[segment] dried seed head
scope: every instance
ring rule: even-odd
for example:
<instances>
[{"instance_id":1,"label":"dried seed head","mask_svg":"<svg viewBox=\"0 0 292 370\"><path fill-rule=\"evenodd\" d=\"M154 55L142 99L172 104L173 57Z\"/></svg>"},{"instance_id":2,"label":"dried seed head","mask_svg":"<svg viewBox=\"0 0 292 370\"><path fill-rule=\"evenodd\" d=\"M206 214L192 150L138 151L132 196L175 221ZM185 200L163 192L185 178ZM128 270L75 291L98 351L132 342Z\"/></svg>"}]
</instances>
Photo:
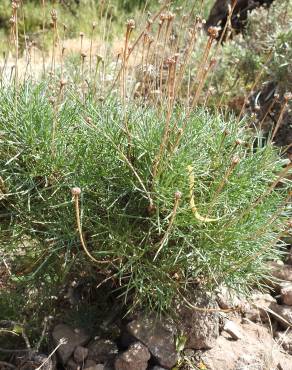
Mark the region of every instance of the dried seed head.
<instances>
[{"instance_id":1,"label":"dried seed head","mask_svg":"<svg viewBox=\"0 0 292 370\"><path fill-rule=\"evenodd\" d=\"M170 42L174 42L176 39L176 38L175 34L171 34L169 38Z\"/></svg>"},{"instance_id":2,"label":"dried seed head","mask_svg":"<svg viewBox=\"0 0 292 370\"><path fill-rule=\"evenodd\" d=\"M11 16L9 20L9 23L12 27L16 22L15 17L13 16Z\"/></svg>"},{"instance_id":3,"label":"dried seed head","mask_svg":"<svg viewBox=\"0 0 292 370\"><path fill-rule=\"evenodd\" d=\"M288 92L284 94L284 99L287 103L289 100L292 100L292 93L290 92Z\"/></svg>"},{"instance_id":4,"label":"dried seed head","mask_svg":"<svg viewBox=\"0 0 292 370\"><path fill-rule=\"evenodd\" d=\"M216 58L212 57L210 61L210 67L216 66L215 65L217 61Z\"/></svg>"},{"instance_id":5,"label":"dried seed head","mask_svg":"<svg viewBox=\"0 0 292 370\"><path fill-rule=\"evenodd\" d=\"M147 43L147 42L149 38L149 34L146 30L143 34L143 42L146 43Z\"/></svg>"},{"instance_id":6,"label":"dried seed head","mask_svg":"<svg viewBox=\"0 0 292 370\"><path fill-rule=\"evenodd\" d=\"M175 62L177 62L180 56L180 54L179 53L175 53L174 56Z\"/></svg>"},{"instance_id":7,"label":"dried seed head","mask_svg":"<svg viewBox=\"0 0 292 370\"><path fill-rule=\"evenodd\" d=\"M67 26L67 25L63 23L63 30L66 31L68 27Z\"/></svg>"},{"instance_id":8,"label":"dried seed head","mask_svg":"<svg viewBox=\"0 0 292 370\"><path fill-rule=\"evenodd\" d=\"M153 36L149 34L148 37L148 42L150 46L154 41L154 37Z\"/></svg>"},{"instance_id":9,"label":"dried seed head","mask_svg":"<svg viewBox=\"0 0 292 370\"><path fill-rule=\"evenodd\" d=\"M92 25L92 29L94 30L95 29L97 24L95 23L97 22L93 22Z\"/></svg>"},{"instance_id":10,"label":"dried seed head","mask_svg":"<svg viewBox=\"0 0 292 370\"><path fill-rule=\"evenodd\" d=\"M56 103L55 102L55 98L52 96L48 98L48 101L52 104Z\"/></svg>"},{"instance_id":11,"label":"dried seed head","mask_svg":"<svg viewBox=\"0 0 292 370\"><path fill-rule=\"evenodd\" d=\"M135 27L135 21L133 19L129 19L129 21L128 19L126 23L127 29L128 30L133 30Z\"/></svg>"},{"instance_id":12,"label":"dried seed head","mask_svg":"<svg viewBox=\"0 0 292 370\"><path fill-rule=\"evenodd\" d=\"M60 87L63 88L67 83L68 82L64 79L61 79L60 82Z\"/></svg>"},{"instance_id":13,"label":"dried seed head","mask_svg":"<svg viewBox=\"0 0 292 370\"><path fill-rule=\"evenodd\" d=\"M195 23L201 23L202 21L202 17L199 15L198 14L195 18Z\"/></svg>"},{"instance_id":14,"label":"dried seed head","mask_svg":"<svg viewBox=\"0 0 292 370\"><path fill-rule=\"evenodd\" d=\"M169 67L169 68L176 63L175 57L170 57L166 59L165 64L165 65Z\"/></svg>"},{"instance_id":15,"label":"dried seed head","mask_svg":"<svg viewBox=\"0 0 292 370\"><path fill-rule=\"evenodd\" d=\"M84 60L87 56L87 53L85 52L81 52L81 56Z\"/></svg>"},{"instance_id":16,"label":"dried seed head","mask_svg":"<svg viewBox=\"0 0 292 370\"><path fill-rule=\"evenodd\" d=\"M238 156L235 156L234 158L233 156L232 163L234 165L238 164L240 160Z\"/></svg>"},{"instance_id":17,"label":"dried seed head","mask_svg":"<svg viewBox=\"0 0 292 370\"><path fill-rule=\"evenodd\" d=\"M81 193L81 189L78 187L73 187L71 190L72 195L75 196L79 196Z\"/></svg>"},{"instance_id":18,"label":"dried seed head","mask_svg":"<svg viewBox=\"0 0 292 370\"><path fill-rule=\"evenodd\" d=\"M245 143L241 140L239 139L238 139L236 141L236 145L241 145Z\"/></svg>"},{"instance_id":19,"label":"dried seed head","mask_svg":"<svg viewBox=\"0 0 292 370\"><path fill-rule=\"evenodd\" d=\"M151 19L147 19L147 28L149 29L153 23L153 20Z\"/></svg>"},{"instance_id":20,"label":"dried seed head","mask_svg":"<svg viewBox=\"0 0 292 370\"><path fill-rule=\"evenodd\" d=\"M173 277L175 280L179 280L180 278L178 273L174 273Z\"/></svg>"},{"instance_id":21,"label":"dried seed head","mask_svg":"<svg viewBox=\"0 0 292 370\"><path fill-rule=\"evenodd\" d=\"M208 33L210 37L210 38L215 39L217 39L219 34L219 28L217 27L212 27L212 26L208 28Z\"/></svg>"},{"instance_id":22,"label":"dried seed head","mask_svg":"<svg viewBox=\"0 0 292 370\"><path fill-rule=\"evenodd\" d=\"M81 39L84 37L84 33L83 32L79 32L81 33L79 34Z\"/></svg>"},{"instance_id":23,"label":"dried seed head","mask_svg":"<svg viewBox=\"0 0 292 370\"><path fill-rule=\"evenodd\" d=\"M13 10L15 10L19 8L20 4L19 0L13 0L11 5Z\"/></svg>"},{"instance_id":24,"label":"dried seed head","mask_svg":"<svg viewBox=\"0 0 292 370\"><path fill-rule=\"evenodd\" d=\"M156 209L156 208L153 203L152 203L148 205L147 210L147 211L150 216L154 214Z\"/></svg>"},{"instance_id":25,"label":"dried seed head","mask_svg":"<svg viewBox=\"0 0 292 370\"><path fill-rule=\"evenodd\" d=\"M168 12L166 15L166 19L169 23L171 21L175 18L175 14L171 12Z\"/></svg>"},{"instance_id":26,"label":"dried seed head","mask_svg":"<svg viewBox=\"0 0 292 370\"><path fill-rule=\"evenodd\" d=\"M57 11L54 9L52 9L50 13L51 14L51 18L54 23L57 21Z\"/></svg>"},{"instance_id":27,"label":"dried seed head","mask_svg":"<svg viewBox=\"0 0 292 370\"><path fill-rule=\"evenodd\" d=\"M161 13L159 17L160 21L163 22L166 20L167 20L167 14L165 13Z\"/></svg>"},{"instance_id":28,"label":"dried seed head","mask_svg":"<svg viewBox=\"0 0 292 370\"><path fill-rule=\"evenodd\" d=\"M96 56L97 60L97 62L103 61L103 57L101 55L97 54Z\"/></svg>"},{"instance_id":29,"label":"dried seed head","mask_svg":"<svg viewBox=\"0 0 292 370\"><path fill-rule=\"evenodd\" d=\"M176 191L175 194L175 199L177 200L181 199L182 195L183 194L179 191Z\"/></svg>"}]
</instances>

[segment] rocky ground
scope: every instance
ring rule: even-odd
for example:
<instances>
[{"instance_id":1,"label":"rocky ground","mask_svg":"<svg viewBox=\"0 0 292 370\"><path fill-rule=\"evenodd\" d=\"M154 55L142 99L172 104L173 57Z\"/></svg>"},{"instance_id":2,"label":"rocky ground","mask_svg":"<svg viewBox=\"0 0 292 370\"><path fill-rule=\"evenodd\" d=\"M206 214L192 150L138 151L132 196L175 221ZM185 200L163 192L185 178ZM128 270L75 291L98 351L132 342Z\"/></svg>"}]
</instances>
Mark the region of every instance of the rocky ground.
<instances>
[{"instance_id":1,"label":"rocky ground","mask_svg":"<svg viewBox=\"0 0 292 370\"><path fill-rule=\"evenodd\" d=\"M12 369L27 370L36 369L55 370L59 369L76 370L86 369L91 370L150 370L179 369L188 370L197 369L222 370L292 370L292 252L285 262L274 262L270 265L273 275L277 280L269 293L255 291L248 301L235 292L231 292L226 288L219 289L215 298L199 292L195 292L196 306L192 308L180 303L174 308L178 316L174 319L160 318L140 312L124 318L117 312L104 322L106 329L102 332L109 334L98 335L90 334L82 327L73 327L60 321L53 325L50 334L50 353L45 355L29 347L25 353L14 353L10 363L0 362L0 368L4 370Z\"/></svg>"}]
</instances>

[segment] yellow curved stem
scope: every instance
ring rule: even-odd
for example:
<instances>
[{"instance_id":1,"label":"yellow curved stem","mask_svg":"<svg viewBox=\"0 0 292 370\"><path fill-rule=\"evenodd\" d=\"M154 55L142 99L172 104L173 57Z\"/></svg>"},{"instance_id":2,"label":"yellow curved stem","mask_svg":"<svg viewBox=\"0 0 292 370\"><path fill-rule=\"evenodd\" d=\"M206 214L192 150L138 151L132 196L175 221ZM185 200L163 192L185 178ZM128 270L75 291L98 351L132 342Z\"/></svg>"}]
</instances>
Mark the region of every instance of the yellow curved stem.
<instances>
[{"instance_id":1,"label":"yellow curved stem","mask_svg":"<svg viewBox=\"0 0 292 370\"><path fill-rule=\"evenodd\" d=\"M190 208L192 211L196 219L203 222L215 222L219 220L217 217L217 219L206 217L208 216L203 216L199 214L195 204L193 192L194 184L195 180L194 179L193 167L189 165L188 167L187 165L187 169L189 173L189 178L190 204Z\"/></svg>"}]
</instances>

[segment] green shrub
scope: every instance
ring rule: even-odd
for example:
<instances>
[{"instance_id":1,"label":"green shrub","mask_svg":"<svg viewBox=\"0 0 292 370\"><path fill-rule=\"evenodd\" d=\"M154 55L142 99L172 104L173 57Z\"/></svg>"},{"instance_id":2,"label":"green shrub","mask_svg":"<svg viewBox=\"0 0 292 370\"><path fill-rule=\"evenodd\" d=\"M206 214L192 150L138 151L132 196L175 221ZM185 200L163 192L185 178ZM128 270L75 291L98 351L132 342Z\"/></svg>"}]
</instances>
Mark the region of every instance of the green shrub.
<instances>
[{"instance_id":1,"label":"green shrub","mask_svg":"<svg viewBox=\"0 0 292 370\"><path fill-rule=\"evenodd\" d=\"M225 100L238 96L240 92L243 96L247 91L248 95L256 79L260 77L258 84L255 88L268 81L272 81L276 83L282 93L290 91L292 87L292 77L291 62L292 56L291 7L288 7L288 2L284 1L279 3L275 2L267 9L260 7L249 14L247 28L244 35L239 35L224 45L213 81L218 93L216 100L224 91L226 95Z\"/></svg>"},{"instance_id":2,"label":"green shrub","mask_svg":"<svg viewBox=\"0 0 292 370\"><path fill-rule=\"evenodd\" d=\"M277 258L281 252L275 245L285 217L283 203L287 193L287 183L270 192L272 183L283 166L272 145L254 147L254 140L235 119L225 122L223 117L199 110L190 115L180 143L174 148L178 133L177 129L183 126L186 119L184 112L177 107L172 117L168 143L159 163L157 176L153 179L153 170L165 123L165 112L150 107L136 106L134 102L126 108L114 97L98 103L90 98L84 103L68 88L65 99L57 109L49 102L50 88L44 83L37 86L26 85L20 90L16 107L14 93L7 88L0 92L0 121L1 143L0 160L1 176L3 181L0 208L11 238L3 240L6 251L11 253L14 244L23 238L30 238L31 243L26 243L24 256L17 259L23 270L26 262L28 279L45 276L48 284L53 282L57 275L63 275L72 267L81 271L92 263L81 247L76 225L76 217L70 188L77 186L81 188L81 217L83 234L90 252L97 260L110 262L96 264L96 271L112 281L133 304L142 304L155 309L165 309L171 307L174 298L180 295L184 296L189 287L200 284L210 290L222 283L245 291L261 281L268 271L264 261ZM125 134L124 119L126 116L131 138L130 143ZM149 199L153 200L153 207L149 208ZM213 219L210 223L206 217Z\"/></svg>"}]
</instances>

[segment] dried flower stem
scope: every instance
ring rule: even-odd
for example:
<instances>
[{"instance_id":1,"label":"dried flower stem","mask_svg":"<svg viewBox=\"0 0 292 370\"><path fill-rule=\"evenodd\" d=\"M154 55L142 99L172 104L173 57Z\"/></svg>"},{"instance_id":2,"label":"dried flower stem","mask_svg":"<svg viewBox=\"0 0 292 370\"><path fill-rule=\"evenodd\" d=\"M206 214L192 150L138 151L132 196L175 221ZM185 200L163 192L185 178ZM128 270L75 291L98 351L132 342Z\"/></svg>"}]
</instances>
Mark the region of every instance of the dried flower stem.
<instances>
[{"instance_id":1,"label":"dried flower stem","mask_svg":"<svg viewBox=\"0 0 292 370\"><path fill-rule=\"evenodd\" d=\"M259 129L261 130L262 128L262 124L263 126L264 122L269 114L273 108L277 100L277 99L278 98L274 97L271 103L265 113L259 124Z\"/></svg>"},{"instance_id":2,"label":"dried flower stem","mask_svg":"<svg viewBox=\"0 0 292 370\"><path fill-rule=\"evenodd\" d=\"M45 76L46 71L45 62L45 58L44 47L45 43L44 39L45 31L45 0L41 0L42 2L42 49L42 54L43 72L43 76Z\"/></svg>"},{"instance_id":3,"label":"dried flower stem","mask_svg":"<svg viewBox=\"0 0 292 370\"><path fill-rule=\"evenodd\" d=\"M201 21L202 21L200 17L197 17L195 23L194 28L190 30L191 34L191 36L188 47L187 47L182 58L183 63L181 65L178 73L177 82L177 90L179 93L181 86L182 82L185 72L186 69L189 64L193 49L197 40L197 33L202 24Z\"/></svg>"},{"instance_id":4,"label":"dried flower stem","mask_svg":"<svg viewBox=\"0 0 292 370\"><path fill-rule=\"evenodd\" d=\"M167 42L168 38L169 40L169 36L171 29L171 24L173 19L173 15L172 14L170 15L166 15L167 19L167 20L164 37L163 47L161 55L161 59L159 67L160 75L159 83L160 89L161 94L163 90L163 69L164 65L165 53Z\"/></svg>"},{"instance_id":5,"label":"dried flower stem","mask_svg":"<svg viewBox=\"0 0 292 370\"><path fill-rule=\"evenodd\" d=\"M284 113L288 105L288 102L290 98L290 94L285 94L284 97L284 102L281 108L280 113L278 118L274 129L270 140L272 142L274 138L278 131L282 121Z\"/></svg>"},{"instance_id":6,"label":"dried flower stem","mask_svg":"<svg viewBox=\"0 0 292 370\"><path fill-rule=\"evenodd\" d=\"M85 252L90 259L94 262L100 264L106 264L111 263L111 261L105 260L98 260L93 257L87 248L83 235L82 230L80 218L79 199L81 192L80 188L74 188L72 189L72 193L74 200L77 225L78 230L81 243L82 246Z\"/></svg>"},{"instance_id":7,"label":"dried flower stem","mask_svg":"<svg viewBox=\"0 0 292 370\"><path fill-rule=\"evenodd\" d=\"M132 46L127 55L127 59L129 59L130 56L137 46L142 38L146 29L147 29L148 21L147 24L145 28L141 32L136 39L132 45ZM166 0L164 4L162 6L152 18L151 21L153 22L158 18L165 8L169 5L171 1L170 0ZM122 72L122 66L119 70L119 71L109 90L109 94L110 93L119 79Z\"/></svg>"},{"instance_id":8,"label":"dried flower stem","mask_svg":"<svg viewBox=\"0 0 292 370\"><path fill-rule=\"evenodd\" d=\"M53 37L52 54L51 69L51 73L55 74L55 59L57 38L57 13L55 9L52 9L51 11L51 15L53 31Z\"/></svg>"},{"instance_id":9,"label":"dried flower stem","mask_svg":"<svg viewBox=\"0 0 292 370\"><path fill-rule=\"evenodd\" d=\"M210 68L206 68L206 64L212 45L218 34L218 30L214 27L210 27L208 30L209 35L202 59L200 63L200 67L197 73L192 90L194 90L195 86L198 80L198 85L192 102L191 107L188 111L188 117L186 118L189 118L190 111L194 110L194 109L197 105L200 95Z\"/></svg>"},{"instance_id":10,"label":"dried flower stem","mask_svg":"<svg viewBox=\"0 0 292 370\"><path fill-rule=\"evenodd\" d=\"M175 70L176 60L170 58L168 61L168 82L169 80L168 89L168 101L166 121L163 134L158 153L154 161L152 173L152 182L154 182L158 173L160 163L163 156L166 145L169 138L170 126L170 122L173 110L174 100L174 96Z\"/></svg>"},{"instance_id":11,"label":"dried flower stem","mask_svg":"<svg viewBox=\"0 0 292 370\"><path fill-rule=\"evenodd\" d=\"M92 28L90 42L90 53L89 66L89 70L90 76L91 78L92 64L92 57L93 41L93 37L94 31L96 27L96 23L94 22L93 21Z\"/></svg>"},{"instance_id":12,"label":"dried flower stem","mask_svg":"<svg viewBox=\"0 0 292 370\"><path fill-rule=\"evenodd\" d=\"M122 64L121 83L121 93L123 102L125 105L126 93L126 89L127 69L128 54L129 40L132 32L135 27L135 23L134 20L128 20L126 24L126 30L124 47L123 54ZM127 129L127 133L128 135L128 131Z\"/></svg>"},{"instance_id":13,"label":"dried flower stem","mask_svg":"<svg viewBox=\"0 0 292 370\"><path fill-rule=\"evenodd\" d=\"M60 340L58 344L54 349L48 356L44 362L37 368L36 369L36 370L40 370L50 359L54 354L61 346L66 344L67 343L67 339L64 338L60 339Z\"/></svg>"},{"instance_id":14,"label":"dried flower stem","mask_svg":"<svg viewBox=\"0 0 292 370\"><path fill-rule=\"evenodd\" d=\"M210 209L213 208L213 207L221 192L229 177L238 163L239 163L239 159L238 157L234 157L231 163L224 176L215 192L215 193L210 205Z\"/></svg>"},{"instance_id":15,"label":"dried flower stem","mask_svg":"<svg viewBox=\"0 0 292 370\"><path fill-rule=\"evenodd\" d=\"M19 49L19 45L18 24L18 9L20 5L20 0L13 0L12 3L12 16L11 20L12 28L11 28L14 39L15 51L15 67L14 65L15 73L14 77L15 97L15 106L14 104L15 112L15 118L16 116L17 107L18 99L18 69Z\"/></svg>"}]
</instances>

